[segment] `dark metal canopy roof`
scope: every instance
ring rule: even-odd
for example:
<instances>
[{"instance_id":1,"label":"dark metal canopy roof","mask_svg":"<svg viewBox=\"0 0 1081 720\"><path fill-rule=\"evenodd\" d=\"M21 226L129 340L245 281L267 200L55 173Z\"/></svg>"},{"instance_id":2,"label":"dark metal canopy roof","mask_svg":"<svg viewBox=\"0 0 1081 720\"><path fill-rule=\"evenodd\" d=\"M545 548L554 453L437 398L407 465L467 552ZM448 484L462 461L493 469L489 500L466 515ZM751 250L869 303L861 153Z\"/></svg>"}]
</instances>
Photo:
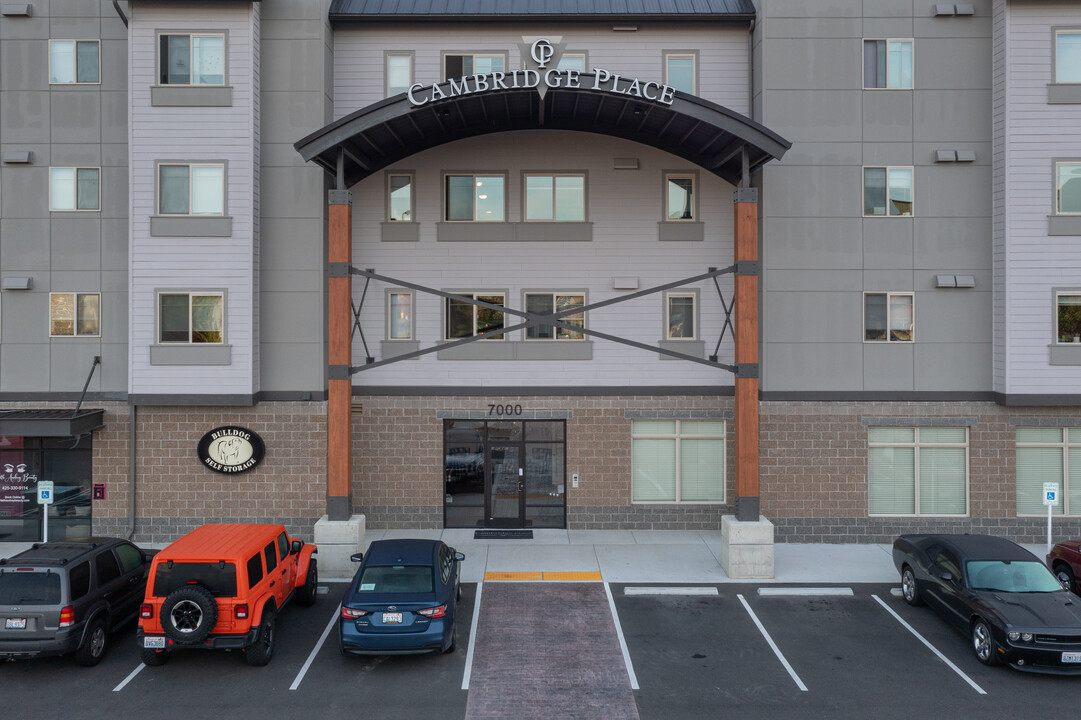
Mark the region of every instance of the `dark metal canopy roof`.
<instances>
[{"instance_id":1,"label":"dark metal canopy roof","mask_svg":"<svg viewBox=\"0 0 1081 720\"><path fill-rule=\"evenodd\" d=\"M651 146L684 158L736 185L742 178L742 150L747 150L749 171L783 155L791 143L754 121L717 104L677 91L670 105L649 102L629 95L591 89L593 74L581 73L581 88L548 88L543 99L535 89L520 88L452 96L449 82L438 85L450 98L414 107L405 93L373 104L333 122L294 144L304 160L316 162L335 175L340 148L344 154L344 179L347 187L413 154L453 141L490 133L536 129L573 130L618 137Z\"/></svg>"},{"instance_id":2,"label":"dark metal canopy roof","mask_svg":"<svg viewBox=\"0 0 1081 720\"><path fill-rule=\"evenodd\" d=\"M77 410L51 409L21 409L17 410L0 411L0 436L51 437L75 437L104 427L104 410L98 409Z\"/></svg>"},{"instance_id":3,"label":"dark metal canopy roof","mask_svg":"<svg viewBox=\"0 0 1081 720\"><path fill-rule=\"evenodd\" d=\"M349 22L396 21L501 21L551 19L566 21L631 21L635 20L664 21L700 21L749 23L756 15L752 0L334 0L329 11L331 21Z\"/></svg>"}]
</instances>

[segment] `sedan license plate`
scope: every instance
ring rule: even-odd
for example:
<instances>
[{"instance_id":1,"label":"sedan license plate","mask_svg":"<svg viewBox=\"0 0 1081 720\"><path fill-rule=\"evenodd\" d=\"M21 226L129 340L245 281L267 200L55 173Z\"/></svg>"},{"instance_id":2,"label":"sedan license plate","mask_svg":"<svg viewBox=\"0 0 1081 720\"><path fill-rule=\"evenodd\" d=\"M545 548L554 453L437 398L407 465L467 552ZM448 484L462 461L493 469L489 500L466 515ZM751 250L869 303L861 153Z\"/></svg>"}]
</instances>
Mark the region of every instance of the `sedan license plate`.
<instances>
[{"instance_id":1,"label":"sedan license plate","mask_svg":"<svg viewBox=\"0 0 1081 720\"><path fill-rule=\"evenodd\" d=\"M14 629L19 630L26 629L27 621L25 618L7 618L5 621L5 629L9 630Z\"/></svg>"},{"instance_id":2,"label":"sedan license plate","mask_svg":"<svg viewBox=\"0 0 1081 720\"><path fill-rule=\"evenodd\" d=\"M1081 652L1063 652L1062 654L1061 661L1064 663L1081 663Z\"/></svg>"},{"instance_id":3,"label":"sedan license plate","mask_svg":"<svg viewBox=\"0 0 1081 720\"><path fill-rule=\"evenodd\" d=\"M384 612L382 616L382 622L385 624L401 624L403 620L403 616L401 612Z\"/></svg>"},{"instance_id":4,"label":"sedan license plate","mask_svg":"<svg viewBox=\"0 0 1081 720\"><path fill-rule=\"evenodd\" d=\"M144 637L144 648L163 649L166 647L166 639L163 637Z\"/></svg>"}]
</instances>

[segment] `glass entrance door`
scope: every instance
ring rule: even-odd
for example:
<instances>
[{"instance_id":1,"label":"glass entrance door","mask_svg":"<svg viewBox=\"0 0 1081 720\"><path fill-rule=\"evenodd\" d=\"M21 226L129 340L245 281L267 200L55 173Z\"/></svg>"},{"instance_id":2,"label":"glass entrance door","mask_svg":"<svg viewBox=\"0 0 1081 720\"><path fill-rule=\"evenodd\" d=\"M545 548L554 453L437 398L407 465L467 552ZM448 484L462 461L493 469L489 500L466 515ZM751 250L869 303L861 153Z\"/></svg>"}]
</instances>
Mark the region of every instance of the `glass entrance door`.
<instances>
[{"instance_id":1,"label":"glass entrance door","mask_svg":"<svg viewBox=\"0 0 1081 720\"><path fill-rule=\"evenodd\" d=\"M520 445L497 445L490 448L489 456L490 480L488 484L488 510L487 525L491 527L502 527L515 528L524 526L524 469L521 464Z\"/></svg>"}]
</instances>

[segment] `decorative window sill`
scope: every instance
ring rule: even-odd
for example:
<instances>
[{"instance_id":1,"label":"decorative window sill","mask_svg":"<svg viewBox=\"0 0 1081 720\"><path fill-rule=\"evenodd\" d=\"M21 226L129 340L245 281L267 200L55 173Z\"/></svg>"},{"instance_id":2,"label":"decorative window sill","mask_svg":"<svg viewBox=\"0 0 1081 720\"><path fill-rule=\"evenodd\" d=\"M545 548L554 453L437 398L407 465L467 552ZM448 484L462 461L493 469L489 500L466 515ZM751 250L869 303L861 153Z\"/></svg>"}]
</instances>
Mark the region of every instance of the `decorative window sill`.
<instances>
[{"instance_id":1,"label":"decorative window sill","mask_svg":"<svg viewBox=\"0 0 1081 720\"><path fill-rule=\"evenodd\" d=\"M162 85L151 86L151 105L157 107L232 107L232 86L226 86L184 85L180 86Z\"/></svg>"},{"instance_id":2,"label":"decorative window sill","mask_svg":"<svg viewBox=\"0 0 1081 720\"><path fill-rule=\"evenodd\" d=\"M223 344L155 344L150 346L150 365L231 365L231 346Z\"/></svg>"},{"instance_id":3,"label":"decorative window sill","mask_svg":"<svg viewBox=\"0 0 1081 720\"><path fill-rule=\"evenodd\" d=\"M592 340L563 340L545 341L536 341L478 341L457 347L440 350L436 352L438 360L524 360L557 361L592 360Z\"/></svg>"}]
</instances>

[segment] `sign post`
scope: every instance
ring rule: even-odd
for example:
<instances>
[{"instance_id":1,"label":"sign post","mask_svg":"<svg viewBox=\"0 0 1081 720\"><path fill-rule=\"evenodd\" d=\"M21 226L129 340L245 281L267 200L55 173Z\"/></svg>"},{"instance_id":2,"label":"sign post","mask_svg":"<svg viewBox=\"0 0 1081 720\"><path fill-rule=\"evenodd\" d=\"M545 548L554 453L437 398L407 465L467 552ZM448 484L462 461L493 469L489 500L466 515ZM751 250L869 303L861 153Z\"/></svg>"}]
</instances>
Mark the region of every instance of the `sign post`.
<instances>
[{"instance_id":1,"label":"sign post","mask_svg":"<svg viewBox=\"0 0 1081 720\"><path fill-rule=\"evenodd\" d=\"M1059 492L1059 483L1043 483L1043 503L1048 507L1047 534L1047 553L1051 553L1052 543L1052 516L1053 508L1059 504L1058 494Z\"/></svg>"},{"instance_id":2,"label":"sign post","mask_svg":"<svg viewBox=\"0 0 1081 720\"><path fill-rule=\"evenodd\" d=\"M48 542L48 506L52 504L54 500L53 489L54 482L50 481L39 481L37 487L37 502L42 505L43 519L43 542Z\"/></svg>"}]
</instances>

